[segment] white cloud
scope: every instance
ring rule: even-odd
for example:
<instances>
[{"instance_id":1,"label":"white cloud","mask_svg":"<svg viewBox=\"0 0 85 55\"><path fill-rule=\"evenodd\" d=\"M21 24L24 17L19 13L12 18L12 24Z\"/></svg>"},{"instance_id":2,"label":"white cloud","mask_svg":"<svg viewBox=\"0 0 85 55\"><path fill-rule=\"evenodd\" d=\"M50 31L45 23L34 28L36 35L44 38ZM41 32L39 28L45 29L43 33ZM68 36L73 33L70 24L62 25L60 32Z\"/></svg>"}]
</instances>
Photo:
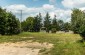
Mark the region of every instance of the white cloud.
<instances>
[{"instance_id":1,"label":"white cloud","mask_svg":"<svg viewBox=\"0 0 85 55\"><path fill-rule=\"evenodd\" d=\"M54 5L46 4L44 4L42 8L46 11L51 11L55 9Z\"/></svg>"},{"instance_id":2,"label":"white cloud","mask_svg":"<svg viewBox=\"0 0 85 55\"><path fill-rule=\"evenodd\" d=\"M10 11L14 13L19 13L21 9L22 10L27 10L28 9L25 5L19 4L20 5L15 4L13 5L12 5L4 7L6 9L8 10L6 11Z\"/></svg>"},{"instance_id":3,"label":"white cloud","mask_svg":"<svg viewBox=\"0 0 85 55\"><path fill-rule=\"evenodd\" d=\"M14 13L19 13L20 10L23 10L24 13L34 13L44 11L50 11L55 9L53 5L47 4L45 4L41 7L28 7L22 4L16 4L8 6L4 7L9 11L12 11Z\"/></svg>"},{"instance_id":4,"label":"white cloud","mask_svg":"<svg viewBox=\"0 0 85 55\"><path fill-rule=\"evenodd\" d=\"M48 9L53 9L54 7L54 5L46 4L45 5L44 3L43 8Z\"/></svg>"},{"instance_id":5,"label":"white cloud","mask_svg":"<svg viewBox=\"0 0 85 55\"><path fill-rule=\"evenodd\" d=\"M85 11L85 7L81 7L83 8L79 8L80 10Z\"/></svg>"},{"instance_id":6,"label":"white cloud","mask_svg":"<svg viewBox=\"0 0 85 55\"><path fill-rule=\"evenodd\" d=\"M19 5L15 4L13 5L7 6L7 9L19 10L23 10L28 8L24 5L20 4Z\"/></svg>"},{"instance_id":7,"label":"white cloud","mask_svg":"<svg viewBox=\"0 0 85 55\"><path fill-rule=\"evenodd\" d=\"M85 0L63 0L62 3L64 7L71 8L79 8L85 6Z\"/></svg>"},{"instance_id":8,"label":"white cloud","mask_svg":"<svg viewBox=\"0 0 85 55\"><path fill-rule=\"evenodd\" d=\"M19 19L20 17L20 10L23 10L23 20L24 20L29 16L36 16L39 12L42 13L43 18L44 17L46 13L46 12L50 12L49 13L52 19L53 18L55 14L57 17L57 19L61 19L65 21L65 22L70 21L70 18L71 10L66 10L55 8L54 5L46 4L45 4L41 7L28 7L22 4L16 4L14 5L6 6L5 8L9 11L13 12Z\"/></svg>"},{"instance_id":9,"label":"white cloud","mask_svg":"<svg viewBox=\"0 0 85 55\"><path fill-rule=\"evenodd\" d=\"M60 10L56 10L55 13L58 19L64 20L66 22L68 21L66 20L71 21L67 19L70 19L71 17L71 13L72 11L71 10L67 10L59 9Z\"/></svg>"}]
</instances>

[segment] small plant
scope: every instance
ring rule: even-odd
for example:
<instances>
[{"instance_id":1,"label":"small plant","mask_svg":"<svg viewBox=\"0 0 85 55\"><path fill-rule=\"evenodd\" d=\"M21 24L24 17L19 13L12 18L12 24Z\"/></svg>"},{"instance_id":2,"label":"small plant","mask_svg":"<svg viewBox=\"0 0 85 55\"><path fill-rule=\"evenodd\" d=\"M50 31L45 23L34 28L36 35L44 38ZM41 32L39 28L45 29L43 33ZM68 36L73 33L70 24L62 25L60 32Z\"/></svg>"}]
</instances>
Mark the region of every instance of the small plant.
<instances>
[{"instance_id":1,"label":"small plant","mask_svg":"<svg viewBox=\"0 0 85 55\"><path fill-rule=\"evenodd\" d=\"M46 51L46 48L44 48L39 51L41 53Z\"/></svg>"},{"instance_id":2,"label":"small plant","mask_svg":"<svg viewBox=\"0 0 85 55\"><path fill-rule=\"evenodd\" d=\"M56 28L52 28L51 31L52 33L56 33Z\"/></svg>"}]
</instances>

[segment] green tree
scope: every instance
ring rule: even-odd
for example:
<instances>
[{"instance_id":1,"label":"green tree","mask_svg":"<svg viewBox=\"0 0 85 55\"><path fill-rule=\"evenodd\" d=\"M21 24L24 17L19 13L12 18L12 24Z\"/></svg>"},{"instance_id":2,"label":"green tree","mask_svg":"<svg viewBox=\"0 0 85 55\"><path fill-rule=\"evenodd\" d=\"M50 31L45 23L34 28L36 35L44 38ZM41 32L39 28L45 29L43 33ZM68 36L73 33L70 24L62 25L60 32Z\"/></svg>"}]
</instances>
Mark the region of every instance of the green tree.
<instances>
[{"instance_id":1,"label":"green tree","mask_svg":"<svg viewBox=\"0 0 85 55\"><path fill-rule=\"evenodd\" d=\"M26 32L27 32L29 28L28 27L26 20L22 22L21 21L22 30Z\"/></svg>"},{"instance_id":2,"label":"green tree","mask_svg":"<svg viewBox=\"0 0 85 55\"><path fill-rule=\"evenodd\" d=\"M26 26L27 31L34 32L34 17L28 17L26 20L27 25Z\"/></svg>"},{"instance_id":3,"label":"green tree","mask_svg":"<svg viewBox=\"0 0 85 55\"><path fill-rule=\"evenodd\" d=\"M0 33L1 35L5 35L6 29L6 10L5 10L1 8L0 9Z\"/></svg>"},{"instance_id":4,"label":"green tree","mask_svg":"<svg viewBox=\"0 0 85 55\"><path fill-rule=\"evenodd\" d=\"M48 34L51 28L51 23L49 13L47 11L47 13L44 20L44 27L46 28L46 32L48 32Z\"/></svg>"},{"instance_id":5,"label":"green tree","mask_svg":"<svg viewBox=\"0 0 85 55\"><path fill-rule=\"evenodd\" d=\"M85 13L82 11L78 9L74 9L71 11L73 11L71 15L72 20L71 18L72 30L75 32L73 33L77 33L80 34L85 40Z\"/></svg>"},{"instance_id":6,"label":"green tree","mask_svg":"<svg viewBox=\"0 0 85 55\"><path fill-rule=\"evenodd\" d=\"M52 19L52 28L56 28L57 27L57 23L56 16L55 14L53 21Z\"/></svg>"},{"instance_id":7,"label":"green tree","mask_svg":"<svg viewBox=\"0 0 85 55\"><path fill-rule=\"evenodd\" d=\"M58 20L59 29L60 31L64 31L64 24L63 20Z\"/></svg>"},{"instance_id":8,"label":"green tree","mask_svg":"<svg viewBox=\"0 0 85 55\"><path fill-rule=\"evenodd\" d=\"M72 31L74 31L74 33L79 33L79 29L82 23L83 18L82 14L83 15L82 11L78 9L74 9L71 11L73 11L71 15L71 19L72 17L71 21L72 27Z\"/></svg>"},{"instance_id":9,"label":"green tree","mask_svg":"<svg viewBox=\"0 0 85 55\"><path fill-rule=\"evenodd\" d=\"M42 18L41 13L38 13L40 14L35 17L28 17L25 22L24 20L22 23L22 27L24 31L35 32L39 32L41 27L41 22Z\"/></svg>"},{"instance_id":10,"label":"green tree","mask_svg":"<svg viewBox=\"0 0 85 55\"><path fill-rule=\"evenodd\" d=\"M56 18L56 15L54 15L54 19L52 20L51 29L52 33L57 33L55 32L59 30L59 26Z\"/></svg>"},{"instance_id":11,"label":"green tree","mask_svg":"<svg viewBox=\"0 0 85 55\"><path fill-rule=\"evenodd\" d=\"M66 22L65 24L64 22L64 31L67 32L70 30L70 23Z\"/></svg>"},{"instance_id":12,"label":"green tree","mask_svg":"<svg viewBox=\"0 0 85 55\"><path fill-rule=\"evenodd\" d=\"M14 15L10 12L6 12L6 9L4 9L0 8L0 34L2 35L9 34L13 35L11 34L19 34L20 32L19 33L20 28L20 24L19 20L14 16L16 15Z\"/></svg>"},{"instance_id":13,"label":"green tree","mask_svg":"<svg viewBox=\"0 0 85 55\"><path fill-rule=\"evenodd\" d=\"M20 31L20 23L18 19L11 13L8 13L8 14L7 18L8 16L7 23L7 34L11 35L14 34L18 34Z\"/></svg>"},{"instance_id":14,"label":"green tree","mask_svg":"<svg viewBox=\"0 0 85 55\"><path fill-rule=\"evenodd\" d=\"M35 17L34 18L34 30L35 32L39 32L41 27L41 22L42 16L41 18L41 13L38 13L40 14Z\"/></svg>"}]
</instances>

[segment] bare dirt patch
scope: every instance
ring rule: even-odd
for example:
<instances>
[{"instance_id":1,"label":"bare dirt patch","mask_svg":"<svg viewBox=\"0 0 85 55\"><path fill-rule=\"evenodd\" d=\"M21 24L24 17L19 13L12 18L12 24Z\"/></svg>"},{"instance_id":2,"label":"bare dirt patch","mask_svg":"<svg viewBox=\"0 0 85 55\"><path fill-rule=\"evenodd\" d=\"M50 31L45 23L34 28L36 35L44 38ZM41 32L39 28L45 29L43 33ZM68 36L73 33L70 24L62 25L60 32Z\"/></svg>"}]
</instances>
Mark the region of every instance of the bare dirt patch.
<instances>
[{"instance_id":1,"label":"bare dirt patch","mask_svg":"<svg viewBox=\"0 0 85 55\"><path fill-rule=\"evenodd\" d=\"M0 46L0 54L3 55L38 55L39 51L43 48L44 48L48 49L53 47L53 44L45 43L31 42L18 42L14 43L1 43Z\"/></svg>"}]
</instances>

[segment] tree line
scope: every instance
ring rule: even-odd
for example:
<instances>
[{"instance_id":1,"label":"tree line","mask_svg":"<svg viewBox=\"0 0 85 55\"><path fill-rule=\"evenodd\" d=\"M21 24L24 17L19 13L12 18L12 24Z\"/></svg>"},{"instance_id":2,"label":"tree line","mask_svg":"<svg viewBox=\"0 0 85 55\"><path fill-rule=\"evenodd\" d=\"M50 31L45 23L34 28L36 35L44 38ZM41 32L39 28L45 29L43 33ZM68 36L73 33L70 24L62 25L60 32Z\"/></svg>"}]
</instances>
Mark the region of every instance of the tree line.
<instances>
[{"instance_id":1,"label":"tree line","mask_svg":"<svg viewBox=\"0 0 85 55\"><path fill-rule=\"evenodd\" d=\"M28 32L40 32L40 30L45 30L48 34L51 30L52 33L56 33L56 31L69 31L70 29L70 23L66 22L64 22L61 20L57 20L56 16L55 14L53 19L51 19L49 13L47 12L44 18L44 20L42 20L43 18L41 14L42 13L40 13L34 17L29 17L24 21L21 23L22 27L22 30Z\"/></svg>"},{"instance_id":2,"label":"tree line","mask_svg":"<svg viewBox=\"0 0 85 55\"><path fill-rule=\"evenodd\" d=\"M30 32L39 32L41 29L44 29L47 32L49 33L51 31L52 33L56 33L56 31L65 31L65 32L68 32L70 30L74 32L74 34L80 34L83 37L83 39L85 39L85 11L81 11L82 10L76 9L76 8L72 9L72 13L71 13L71 22L68 23L68 22L64 22L62 20L59 20L56 18L56 15L54 15L54 18L52 19L50 18L50 16L48 12L46 14L42 23L42 16L41 16L41 13L39 13L39 15L37 15L36 17L28 17L26 20L22 22L22 28L24 31L30 31ZM43 28L42 28L43 27Z\"/></svg>"}]
</instances>

